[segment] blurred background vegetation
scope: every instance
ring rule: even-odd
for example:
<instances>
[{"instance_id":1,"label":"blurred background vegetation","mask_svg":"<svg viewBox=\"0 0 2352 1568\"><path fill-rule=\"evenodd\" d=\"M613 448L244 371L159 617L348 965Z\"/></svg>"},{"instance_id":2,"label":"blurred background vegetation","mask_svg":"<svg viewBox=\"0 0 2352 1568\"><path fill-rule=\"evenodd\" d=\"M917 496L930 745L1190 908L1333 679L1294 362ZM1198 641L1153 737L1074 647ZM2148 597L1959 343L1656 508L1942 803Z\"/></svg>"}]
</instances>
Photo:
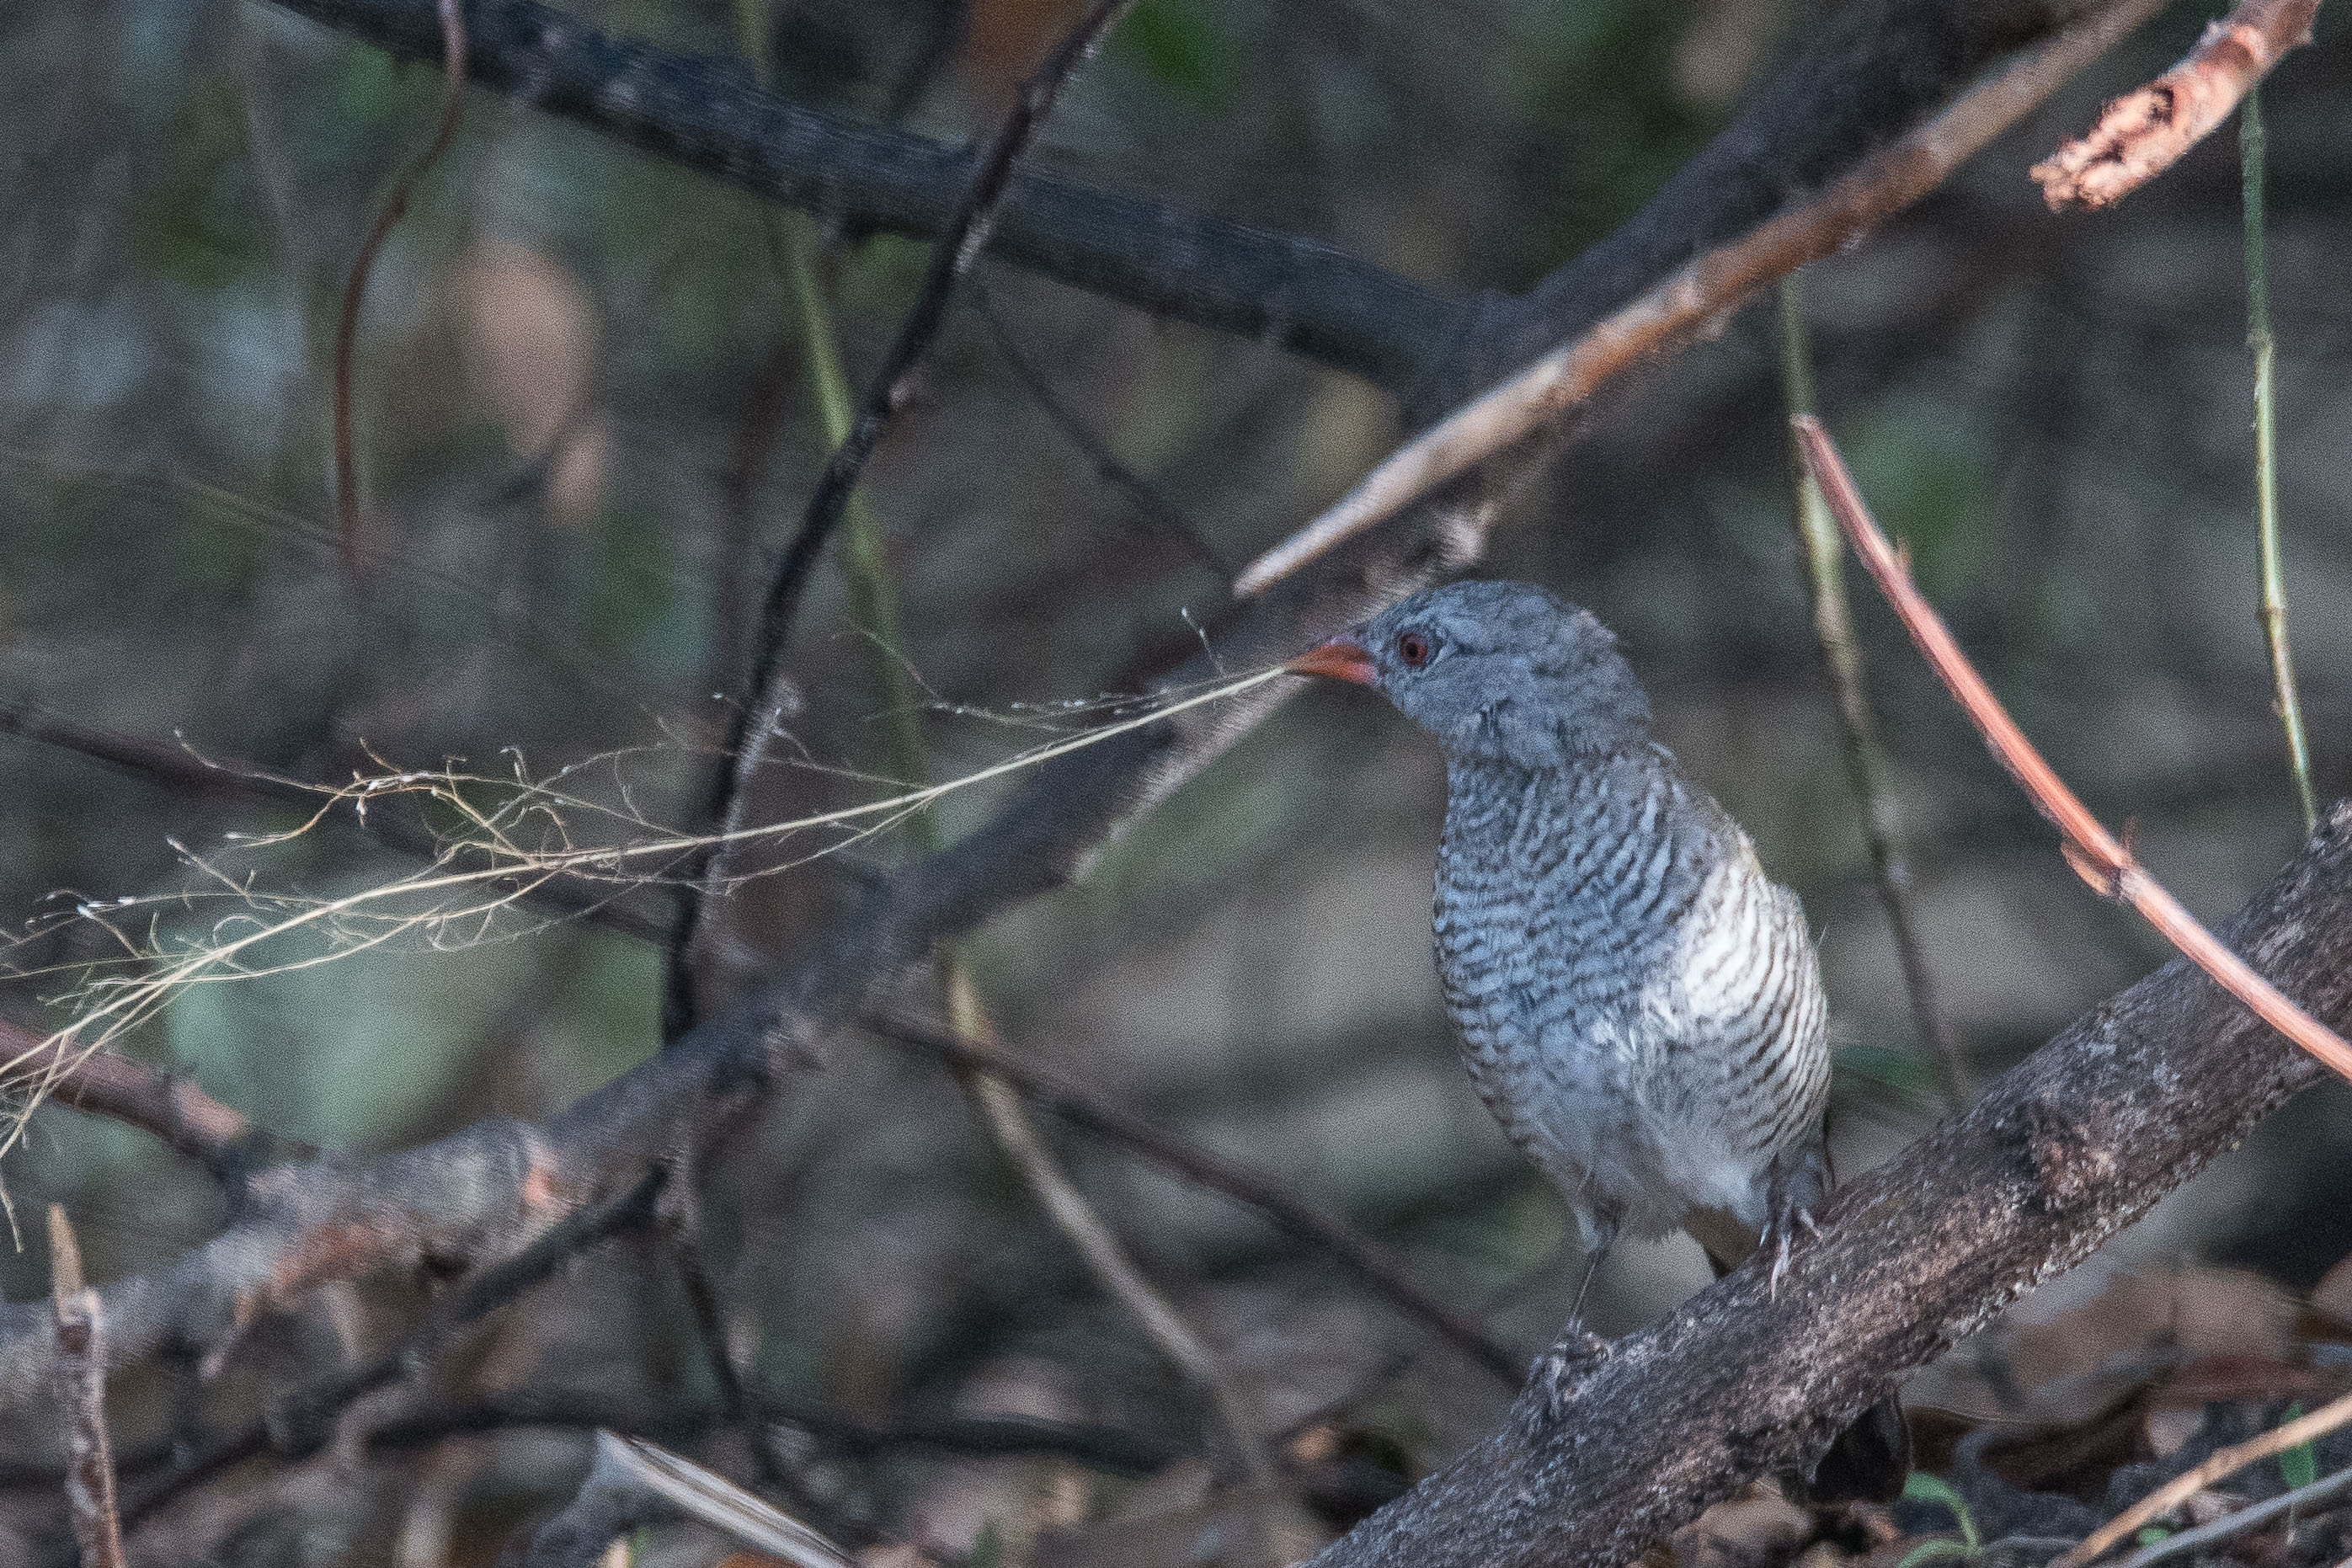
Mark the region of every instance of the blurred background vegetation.
<instances>
[{"instance_id":1,"label":"blurred background vegetation","mask_svg":"<svg viewBox=\"0 0 2352 1568\"><path fill-rule=\"evenodd\" d=\"M396 169L429 135L439 81L262 3L31 0L0 10L0 702L305 779L511 752L541 772L625 749L614 773L652 816L685 821L724 716L759 592L828 447L785 255L799 218L483 93L382 256L367 296L356 379L366 546L378 562L354 587L335 549L326 374L345 270ZM2033 737L2201 917L2233 909L2297 844L2298 825L2255 619L2248 368L2234 136L2221 134L2112 215L2053 217L2022 171L2208 20L2178 6L1970 166L1958 180L1805 280L1824 412L1925 584ZM1559 1321L1573 1278L1574 1226L1469 1093L1435 994L1426 883L1443 778L1431 748L1376 700L1318 690L1296 703L1113 845L1077 888L1017 910L971 946L1007 1045L1210 1144L1273 1170L1407 1250L1452 1300L1498 1303L1497 1331L1529 1350ZM1454 294L1523 288L1633 211L1719 125L1740 88L1818 14L1805 0L1145 0L1076 80L1034 155L1037 166L1181 206L1325 240ZM918 716L935 776L1002 754L1030 732L999 721L1106 689L1139 650L1192 637L1225 596L1210 558L1234 563L1343 491L1400 434L1382 395L1337 372L983 263L919 394L867 471L904 645L891 651L939 700ZM1835 1123L1848 1168L1884 1155L1937 1113L1839 757L1790 523L1776 333L1769 301L1611 399L1517 504L1485 572L1538 578L1621 632L1686 765L1749 827L1821 931L1846 1066ZM952 1079L858 1037L834 1046L820 1087L763 1121L709 1174L709 1217L730 1333L783 1388L865 1418L1021 1410L1186 1436L1199 1415L979 1135ZM582 923L464 952L387 952L190 998L131 1048L188 1073L262 1126L333 1149L399 1148L499 1110L541 1118L656 1047L659 954ZM2153 940L2086 894L1874 603L1860 607L1931 965L1980 1079L2157 962ZM2352 777L2352 32L2331 12L2267 89L2282 482L2297 658L2323 799ZM1081 1186L1257 1387L1277 1424L1345 1400L1344 1424L1409 1474L1490 1425L1504 1394L1248 1214L1077 1139L1062 1144ZM983 132L1073 7L1064 0L799 0L752 15L792 97L957 141ZM294 818L231 787L208 794L55 745L0 735L0 904L11 919L189 882L177 846L284 827ZM2316 1091L2109 1251L2243 1266L2306 1289L2352 1242L2346 1096ZM593 1369L609 1385L692 1394L705 1388L676 1282L640 1247L593 1255L562 1290L494 1321L444 1376L483 1388ZM203 1240L223 1222L215 1187L142 1135L52 1108L0 1172L21 1213L62 1202L102 1281ZM424 1457L331 1507L293 1481L253 1528L274 1561L388 1561L419 1488L461 1498L456 1561L570 1487L581 1453L570 1438L509 1436ZM843 1510L968 1549L985 1528L1022 1538L1119 1484L1033 1462L898 1458L825 1472ZM897 771L885 661L831 564L818 578L788 672L801 703L789 726L802 759L878 774ZM911 837L761 883L727 900L706 994L742 985ZM862 384L909 300L926 247L894 238L820 237L822 279L852 383ZM736 56L746 19L720 0L571 0L593 25L690 53ZM1592 1312L1612 1333L1645 1320L1706 1277L1695 1248L1628 1247ZM335 825L245 865L317 891L410 863ZM250 1401L272 1375L331 1353L331 1325L279 1324L208 1398ZM1073 445L1031 381L1099 436L1164 503L1139 506ZM756 817L849 797L832 773L778 765L757 791ZM58 977L14 987L11 1016L56 1026ZM118 1395L126 1428L159 1430L160 1378ZM43 1289L37 1254L0 1254L0 1294ZM22 962L88 956L88 938L31 943Z\"/></svg>"}]
</instances>

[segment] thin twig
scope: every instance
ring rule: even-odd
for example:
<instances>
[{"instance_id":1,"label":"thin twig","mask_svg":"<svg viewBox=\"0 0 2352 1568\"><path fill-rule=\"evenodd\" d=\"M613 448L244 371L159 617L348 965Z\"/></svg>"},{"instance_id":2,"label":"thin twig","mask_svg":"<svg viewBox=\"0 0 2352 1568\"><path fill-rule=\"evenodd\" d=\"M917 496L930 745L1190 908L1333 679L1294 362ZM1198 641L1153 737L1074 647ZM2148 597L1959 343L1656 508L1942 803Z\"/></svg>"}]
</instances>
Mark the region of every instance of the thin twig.
<instances>
[{"instance_id":1,"label":"thin twig","mask_svg":"<svg viewBox=\"0 0 2352 1568\"><path fill-rule=\"evenodd\" d=\"M2279 522L2274 394L2275 342L2270 324L2266 250L2265 184L2266 141L2258 85L2248 89L2242 105L2241 138L2245 265L2248 300L2248 344L2252 360L2260 595L2258 611L2273 677L2276 711L2284 729L2291 771L2307 836L2317 827L2317 805L2287 626L2288 616Z\"/></svg>"},{"instance_id":2,"label":"thin twig","mask_svg":"<svg viewBox=\"0 0 2352 1568\"><path fill-rule=\"evenodd\" d=\"M125 1556L105 1411L106 1348L103 1316L98 1293L87 1287L77 1240L62 1206L52 1204L47 1210L56 1340L52 1380L59 1417L65 1427L65 1492L83 1568L123 1568Z\"/></svg>"},{"instance_id":3,"label":"thin twig","mask_svg":"<svg viewBox=\"0 0 2352 1568\"><path fill-rule=\"evenodd\" d=\"M2071 26L1962 96L1932 119L1866 158L1833 184L1729 242L1704 252L1627 304L1488 390L1392 454L1336 504L1244 569L1234 586L1236 596L1253 597L1307 563L1490 458L1547 436L1614 376L1721 319L1759 289L1804 263L1823 258L1936 187L1950 172L2046 98L2087 62L2160 7L2161 0L2129 1Z\"/></svg>"},{"instance_id":4,"label":"thin twig","mask_svg":"<svg viewBox=\"0 0 2352 1568\"><path fill-rule=\"evenodd\" d=\"M724 823L765 749L782 658L806 582L830 537L842 521L864 466L913 387L943 324L958 282L983 250L1012 184L1011 176L1069 78L1133 0L1093 0L1086 12L1026 81L979 160L958 209L940 234L916 299L860 403L855 426L836 445L793 537L768 585L750 654L743 695L710 777L703 819ZM702 864L682 889L673 927L664 996L665 1036L675 1039L694 1021L688 949L700 924Z\"/></svg>"},{"instance_id":5,"label":"thin twig","mask_svg":"<svg viewBox=\"0 0 2352 1568\"><path fill-rule=\"evenodd\" d=\"M44 1036L11 1021L0 1020L0 1061L7 1062L10 1079L47 1082L59 1103L138 1127L225 1181L247 1166L259 1152L255 1144L268 1141L257 1141L254 1127L240 1112L213 1099L192 1081L109 1049L84 1053L72 1043Z\"/></svg>"},{"instance_id":6,"label":"thin twig","mask_svg":"<svg viewBox=\"0 0 2352 1568\"><path fill-rule=\"evenodd\" d=\"M1224 1363L1157 1289L1150 1283L1097 1213L1061 1171L1030 1123L1016 1090L1003 1078L983 1068L959 1064L958 1074L992 1136L1049 1218L1078 1254L1099 1286L1124 1310L1181 1375L1208 1395L1227 1432L1245 1480L1261 1487L1277 1473L1263 1440L1259 1415ZM991 1027L963 965L953 963L948 975L948 1007L959 1035L991 1043Z\"/></svg>"},{"instance_id":7,"label":"thin twig","mask_svg":"<svg viewBox=\"0 0 2352 1568\"><path fill-rule=\"evenodd\" d=\"M1843 530L1927 659L1985 738L1991 752L2061 834L2068 864L2101 896L2130 904L2181 953L2261 1017L2336 1074L2352 1080L2352 1045L2305 1012L2221 942L2145 870L2057 776L2003 709L1909 577L1907 566L1879 532L1831 439L1816 419L1801 416L1794 421L1810 467Z\"/></svg>"},{"instance_id":8,"label":"thin twig","mask_svg":"<svg viewBox=\"0 0 2352 1568\"><path fill-rule=\"evenodd\" d=\"M2066 143L2030 171L2052 209L2096 209L2111 205L2169 167L2215 128L2286 52L2309 41L2318 0L2242 0L2227 18L2210 24L2191 51L2154 82L2108 102L2086 135Z\"/></svg>"},{"instance_id":9,"label":"thin twig","mask_svg":"<svg viewBox=\"0 0 2352 1568\"><path fill-rule=\"evenodd\" d=\"M1276 1179L1223 1159L1051 1073L970 1038L900 1015L875 1012L862 1019L866 1028L885 1038L1003 1079L1040 1109L1154 1162L1181 1177L1259 1210L1287 1234L1323 1249L1366 1285L1453 1344L1507 1385L1517 1386L1528 1361L1494 1340L1472 1319L1434 1297L1412 1279L1408 1265L1392 1251L1303 1201Z\"/></svg>"},{"instance_id":10,"label":"thin twig","mask_svg":"<svg viewBox=\"0 0 2352 1568\"><path fill-rule=\"evenodd\" d=\"M1816 641L1836 697L1842 747L1881 902L1889 924L1915 1022L1949 1110L1962 1110L1972 1096L1965 1056L1938 1008L1911 902L1913 878L1891 789L1890 770L1866 694L1862 651L1854 634L1840 536L1791 431L1790 459L1794 522L1806 563ZM1779 292L1784 397L1790 417L1815 413L1816 400L1810 342L1804 317L1801 269L1782 279Z\"/></svg>"},{"instance_id":11,"label":"thin twig","mask_svg":"<svg viewBox=\"0 0 2352 1568\"><path fill-rule=\"evenodd\" d=\"M444 41L444 83L437 123L432 142L395 179L352 266L341 298L333 353L331 393L336 510L346 572L356 579L361 561L359 497L352 430L352 364L361 310L377 253L405 213L415 188L452 144L462 115L467 44L461 0L439 0L438 9Z\"/></svg>"},{"instance_id":12,"label":"thin twig","mask_svg":"<svg viewBox=\"0 0 2352 1568\"><path fill-rule=\"evenodd\" d=\"M2205 1460L2157 1489L2053 1561L2049 1568L2081 1568L2146 1526L2159 1519L2217 1481L2263 1459L2315 1440L2352 1422L2352 1394L2347 1394L2312 1412L2248 1441L2216 1451ZM2216 1522L2248 1528L2274 1513L2285 1511L2314 1489L2308 1487L2270 1500ZM2350 1470L2312 1484L2319 1488L2343 1485L2352 1479ZM2147 1554L2126 1560L2126 1568L2134 1568Z\"/></svg>"},{"instance_id":13,"label":"thin twig","mask_svg":"<svg viewBox=\"0 0 2352 1568\"><path fill-rule=\"evenodd\" d=\"M1087 458L1097 481L1121 494L1155 529L1214 574L1221 584L1230 580L1234 570L1190 517L1113 454L1102 439L1063 401L1045 374L1020 349L985 289L975 283L971 290L972 303L999 353L1029 396L1065 438Z\"/></svg>"}]
</instances>

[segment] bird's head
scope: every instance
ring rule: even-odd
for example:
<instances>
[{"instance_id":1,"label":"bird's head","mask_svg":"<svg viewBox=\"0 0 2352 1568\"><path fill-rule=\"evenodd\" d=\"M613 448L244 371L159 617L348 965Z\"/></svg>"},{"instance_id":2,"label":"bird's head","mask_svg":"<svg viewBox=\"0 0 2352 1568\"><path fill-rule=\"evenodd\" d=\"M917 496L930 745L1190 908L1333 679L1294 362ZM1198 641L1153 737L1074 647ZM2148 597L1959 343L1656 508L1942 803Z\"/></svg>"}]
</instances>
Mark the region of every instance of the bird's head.
<instances>
[{"instance_id":1,"label":"bird's head","mask_svg":"<svg viewBox=\"0 0 2352 1568\"><path fill-rule=\"evenodd\" d=\"M1486 581L1454 584L1413 595L1289 662L1289 670L1373 687L1438 740L1451 758L1548 769L1628 750L1646 742L1651 716L1646 699L1609 631L1591 615L1533 584Z\"/></svg>"}]
</instances>

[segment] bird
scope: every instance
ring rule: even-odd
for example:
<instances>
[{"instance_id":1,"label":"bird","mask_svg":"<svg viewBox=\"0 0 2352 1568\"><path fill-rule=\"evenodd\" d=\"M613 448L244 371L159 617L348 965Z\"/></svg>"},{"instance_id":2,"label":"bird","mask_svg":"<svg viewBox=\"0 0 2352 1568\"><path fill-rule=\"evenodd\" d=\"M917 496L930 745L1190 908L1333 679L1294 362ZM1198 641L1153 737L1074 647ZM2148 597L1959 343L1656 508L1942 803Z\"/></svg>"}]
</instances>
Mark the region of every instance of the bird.
<instances>
[{"instance_id":1,"label":"bird","mask_svg":"<svg viewBox=\"0 0 2352 1568\"><path fill-rule=\"evenodd\" d=\"M1416 594L1288 662L1289 671L1373 688L1438 742L1446 769L1446 811L1436 858L1432 929L1442 990L1473 1085L1511 1141L1560 1189L1585 1222L1588 1255L1570 1322L1577 1333L1592 1279L1616 1239L1689 1231L1721 1275L1764 1244L1774 1247L1773 1284L1831 1182L1824 1126L1831 1076L1827 1004L1814 941L1797 894L1769 877L1748 834L1654 737L1649 700L1612 635L1592 614L1531 583L1470 580Z\"/></svg>"}]
</instances>

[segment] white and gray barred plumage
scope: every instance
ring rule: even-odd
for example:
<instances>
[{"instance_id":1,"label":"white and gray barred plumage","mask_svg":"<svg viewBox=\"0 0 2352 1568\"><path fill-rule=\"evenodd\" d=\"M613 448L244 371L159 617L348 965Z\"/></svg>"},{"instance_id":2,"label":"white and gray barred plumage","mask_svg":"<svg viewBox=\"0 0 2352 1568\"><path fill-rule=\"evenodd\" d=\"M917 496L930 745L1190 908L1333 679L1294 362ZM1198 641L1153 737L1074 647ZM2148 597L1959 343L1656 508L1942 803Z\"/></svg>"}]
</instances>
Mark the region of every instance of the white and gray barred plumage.
<instances>
[{"instance_id":1,"label":"white and gray barred plumage","mask_svg":"<svg viewBox=\"0 0 2352 1568\"><path fill-rule=\"evenodd\" d=\"M1413 596L1358 628L1349 640L1370 661L1369 679L1444 743L1448 767L1448 809L1437 865L1433 922L1440 974L1474 1082L1511 1138L1593 1219L1602 1247L1620 1230L1652 1236L1688 1227L1728 1263L1769 1226L1811 1208L1824 1184L1822 1122L1829 1085L1826 1005L1813 942L1796 895L1768 878L1746 833L1650 738L1648 704L1610 633L1589 614L1529 584L1469 582ZM1727 1218L1747 1245L1721 1243Z\"/></svg>"}]
</instances>

